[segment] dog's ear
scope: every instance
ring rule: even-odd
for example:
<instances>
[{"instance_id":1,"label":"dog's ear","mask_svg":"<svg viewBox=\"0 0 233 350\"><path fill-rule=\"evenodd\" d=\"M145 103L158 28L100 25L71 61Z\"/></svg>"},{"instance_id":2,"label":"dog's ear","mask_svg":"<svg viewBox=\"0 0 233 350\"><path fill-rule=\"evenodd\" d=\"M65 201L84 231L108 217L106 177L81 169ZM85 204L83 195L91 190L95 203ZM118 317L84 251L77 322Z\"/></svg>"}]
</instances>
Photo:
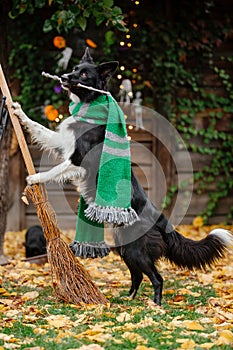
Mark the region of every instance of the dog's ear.
<instances>
[{"instance_id":1,"label":"dog's ear","mask_svg":"<svg viewBox=\"0 0 233 350\"><path fill-rule=\"evenodd\" d=\"M86 47L85 52L81 60L80 59L80 64L85 63L87 63L94 64L93 59L90 54L89 49L90 48Z\"/></svg>"},{"instance_id":2,"label":"dog's ear","mask_svg":"<svg viewBox=\"0 0 233 350\"><path fill-rule=\"evenodd\" d=\"M96 67L102 80L106 80L110 79L115 72L118 66L119 62L115 61L109 61L111 62L102 63Z\"/></svg>"}]
</instances>

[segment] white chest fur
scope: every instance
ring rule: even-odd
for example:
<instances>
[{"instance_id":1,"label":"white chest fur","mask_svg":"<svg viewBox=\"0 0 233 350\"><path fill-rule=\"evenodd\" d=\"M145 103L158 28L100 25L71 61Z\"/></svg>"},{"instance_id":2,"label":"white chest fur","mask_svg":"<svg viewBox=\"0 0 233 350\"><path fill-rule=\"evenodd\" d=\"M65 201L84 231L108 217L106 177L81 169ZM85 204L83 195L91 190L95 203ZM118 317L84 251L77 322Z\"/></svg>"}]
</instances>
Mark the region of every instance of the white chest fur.
<instances>
[{"instance_id":1,"label":"white chest fur","mask_svg":"<svg viewBox=\"0 0 233 350\"><path fill-rule=\"evenodd\" d=\"M75 122L73 117L68 117L70 118L65 119L60 125L54 137L58 137L60 141L60 147L64 160L66 160L70 158L70 157L73 153L75 149L75 134L73 129L74 125Z\"/></svg>"}]
</instances>

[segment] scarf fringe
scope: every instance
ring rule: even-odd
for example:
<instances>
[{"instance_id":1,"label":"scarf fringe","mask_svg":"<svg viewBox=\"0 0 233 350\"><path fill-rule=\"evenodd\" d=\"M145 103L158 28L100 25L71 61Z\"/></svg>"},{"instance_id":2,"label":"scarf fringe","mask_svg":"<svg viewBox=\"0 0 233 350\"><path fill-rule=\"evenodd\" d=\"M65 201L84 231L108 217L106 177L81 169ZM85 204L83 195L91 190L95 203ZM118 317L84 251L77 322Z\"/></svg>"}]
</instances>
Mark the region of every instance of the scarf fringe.
<instances>
[{"instance_id":1,"label":"scarf fringe","mask_svg":"<svg viewBox=\"0 0 233 350\"><path fill-rule=\"evenodd\" d=\"M106 223L117 224L132 225L137 221L139 221L139 218L136 212L133 208L125 208L113 207L109 206L105 207L100 206L94 203L91 203L85 211L85 215L88 219L92 221L96 221L100 223Z\"/></svg>"},{"instance_id":2,"label":"scarf fringe","mask_svg":"<svg viewBox=\"0 0 233 350\"><path fill-rule=\"evenodd\" d=\"M98 242L83 242L73 241L70 245L70 247L76 257L80 257L85 259L88 258L96 258L100 257L102 258L106 256L110 253L110 248L104 241Z\"/></svg>"}]
</instances>

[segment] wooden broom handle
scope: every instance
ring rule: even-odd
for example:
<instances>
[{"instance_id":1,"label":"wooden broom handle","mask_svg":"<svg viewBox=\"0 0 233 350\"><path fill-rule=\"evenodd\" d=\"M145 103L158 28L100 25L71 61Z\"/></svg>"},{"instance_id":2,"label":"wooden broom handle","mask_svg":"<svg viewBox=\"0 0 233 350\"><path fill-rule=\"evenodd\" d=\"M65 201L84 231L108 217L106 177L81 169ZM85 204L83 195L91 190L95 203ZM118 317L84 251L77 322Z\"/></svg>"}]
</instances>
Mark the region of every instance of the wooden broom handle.
<instances>
[{"instance_id":1,"label":"wooden broom handle","mask_svg":"<svg viewBox=\"0 0 233 350\"><path fill-rule=\"evenodd\" d=\"M0 86L2 93L6 98L6 105L8 109L13 127L19 144L24 161L29 175L31 175L35 174L35 170L31 155L28 148L22 129L20 123L18 119L14 114L14 110L12 106L13 103L11 95L7 84L5 78L2 68L0 63Z\"/></svg>"}]
</instances>

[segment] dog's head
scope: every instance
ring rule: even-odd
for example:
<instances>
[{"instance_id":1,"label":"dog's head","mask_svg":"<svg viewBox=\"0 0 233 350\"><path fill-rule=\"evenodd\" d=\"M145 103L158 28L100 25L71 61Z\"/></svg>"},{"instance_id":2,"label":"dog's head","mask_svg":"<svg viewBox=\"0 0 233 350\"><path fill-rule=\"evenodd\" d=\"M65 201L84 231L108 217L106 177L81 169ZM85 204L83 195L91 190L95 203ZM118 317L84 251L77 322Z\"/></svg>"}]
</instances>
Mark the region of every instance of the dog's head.
<instances>
[{"instance_id":1,"label":"dog's head","mask_svg":"<svg viewBox=\"0 0 233 350\"><path fill-rule=\"evenodd\" d=\"M79 97L81 101L89 102L97 98L101 93L83 88L77 85L80 84L85 85L91 87L102 90L107 91L107 86L108 82L111 77L115 72L118 66L118 61L113 61L104 63L97 65L95 65L91 56L87 47L84 54L79 64L80 65L75 66L72 72L61 76L61 79L63 87Z\"/></svg>"}]
</instances>

